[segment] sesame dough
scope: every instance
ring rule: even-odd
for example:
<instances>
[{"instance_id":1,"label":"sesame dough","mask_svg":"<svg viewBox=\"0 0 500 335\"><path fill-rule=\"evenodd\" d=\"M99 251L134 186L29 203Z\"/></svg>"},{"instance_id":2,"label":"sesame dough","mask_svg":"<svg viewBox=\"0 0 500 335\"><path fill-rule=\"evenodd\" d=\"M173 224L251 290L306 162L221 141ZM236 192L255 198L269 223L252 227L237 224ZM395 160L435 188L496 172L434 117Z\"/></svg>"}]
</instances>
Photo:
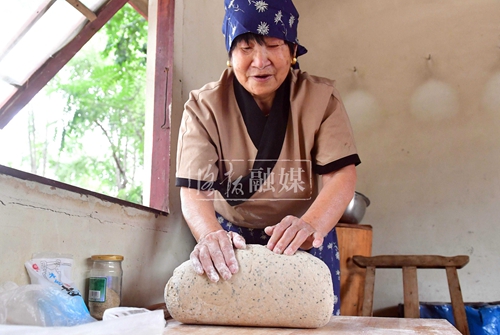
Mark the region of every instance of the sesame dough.
<instances>
[{"instance_id":1,"label":"sesame dough","mask_svg":"<svg viewBox=\"0 0 500 335\"><path fill-rule=\"evenodd\" d=\"M216 283L210 282L206 275L196 275L190 261L186 261L175 270L165 289L165 299L168 311L174 319L183 323L194 324L305 328L317 328L326 325L332 316L333 306L333 289L330 271L324 262L304 251L299 251L293 256L275 254L264 246L251 244L245 249L235 251L240 267L240 271L227 281L221 280Z\"/></svg>"}]
</instances>

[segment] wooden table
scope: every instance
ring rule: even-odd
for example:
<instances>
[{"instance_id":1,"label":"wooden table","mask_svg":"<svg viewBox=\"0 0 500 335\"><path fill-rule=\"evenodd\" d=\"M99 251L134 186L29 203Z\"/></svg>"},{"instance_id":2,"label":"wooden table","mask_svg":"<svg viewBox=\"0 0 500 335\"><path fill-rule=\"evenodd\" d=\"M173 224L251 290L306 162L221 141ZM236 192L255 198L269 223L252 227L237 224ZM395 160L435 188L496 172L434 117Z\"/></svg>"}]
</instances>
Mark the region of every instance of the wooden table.
<instances>
[{"instance_id":1,"label":"wooden table","mask_svg":"<svg viewBox=\"0 0 500 335\"><path fill-rule=\"evenodd\" d=\"M359 334L380 335L403 334L407 335L416 334L451 335L461 335L455 327L446 320L442 319L421 319L399 318L366 317L346 316L333 316L331 320L326 326L316 329L265 328L242 327L220 326L192 325L185 325L173 320L169 320L167 326L164 331L163 335L176 335L180 334L205 335L217 335L221 334L242 335L298 335L302 334L321 335L340 335L344 334L355 335Z\"/></svg>"}]
</instances>

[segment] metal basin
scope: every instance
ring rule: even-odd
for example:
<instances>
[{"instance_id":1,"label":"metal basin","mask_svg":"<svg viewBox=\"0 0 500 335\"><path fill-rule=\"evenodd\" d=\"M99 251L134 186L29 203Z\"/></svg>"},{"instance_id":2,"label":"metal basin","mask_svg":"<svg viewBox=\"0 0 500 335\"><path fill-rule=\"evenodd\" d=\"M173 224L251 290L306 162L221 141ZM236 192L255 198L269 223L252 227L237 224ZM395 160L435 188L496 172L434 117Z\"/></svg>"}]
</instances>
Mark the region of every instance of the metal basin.
<instances>
[{"instance_id":1,"label":"metal basin","mask_svg":"<svg viewBox=\"0 0 500 335\"><path fill-rule=\"evenodd\" d=\"M370 206L370 200L366 196L359 192L355 192L353 198L348 205L344 213L338 222L345 223L353 223L355 224L360 223L364 216L366 211L366 207Z\"/></svg>"}]
</instances>

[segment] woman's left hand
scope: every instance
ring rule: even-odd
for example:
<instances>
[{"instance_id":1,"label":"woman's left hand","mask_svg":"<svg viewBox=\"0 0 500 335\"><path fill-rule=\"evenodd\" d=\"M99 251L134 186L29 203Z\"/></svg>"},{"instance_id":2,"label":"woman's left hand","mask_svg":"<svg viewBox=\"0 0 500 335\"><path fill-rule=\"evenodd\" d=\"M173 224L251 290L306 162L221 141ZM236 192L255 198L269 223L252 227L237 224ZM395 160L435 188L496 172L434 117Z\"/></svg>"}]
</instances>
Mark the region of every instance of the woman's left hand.
<instances>
[{"instance_id":1,"label":"woman's left hand","mask_svg":"<svg viewBox=\"0 0 500 335\"><path fill-rule=\"evenodd\" d=\"M275 253L280 254L292 255L300 248L307 250L313 247L317 248L322 245L324 237L323 234L318 231L308 223L300 218L289 215L282 219L278 224L271 226L265 228L265 233L270 236L267 246L267 248Z\"/></svg>"}]
</instances>

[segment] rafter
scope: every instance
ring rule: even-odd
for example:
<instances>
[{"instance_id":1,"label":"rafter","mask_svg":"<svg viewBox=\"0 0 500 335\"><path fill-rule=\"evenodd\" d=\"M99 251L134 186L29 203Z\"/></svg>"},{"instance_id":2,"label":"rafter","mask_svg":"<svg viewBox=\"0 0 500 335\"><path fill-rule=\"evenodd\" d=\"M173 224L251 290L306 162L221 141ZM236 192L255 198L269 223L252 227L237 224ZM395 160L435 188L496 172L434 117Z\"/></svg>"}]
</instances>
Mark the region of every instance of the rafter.
<instances>
[{"instance_id":1,"label":"rafter","mask_svg":"<svg viewBox=\"0 0 500 335\"><path fill-rule=\"evenodd\" d=\"M129 0L129 4L141 15L147 20L148 20L148 7L149 1L147 0Z\"/></svg>"},{"instance_id":2,"label":"rafter","mask_svg":"<svg viewBox=\"0 0 500 335\"><path fill-rule=\"evenodd\" d=\"M85 16L86 16L89 21L93 21L97 18L96 14L87 7L82 3L78 0L66 0L66 1L79 11Z\"/></svg>"}]
</instances>

